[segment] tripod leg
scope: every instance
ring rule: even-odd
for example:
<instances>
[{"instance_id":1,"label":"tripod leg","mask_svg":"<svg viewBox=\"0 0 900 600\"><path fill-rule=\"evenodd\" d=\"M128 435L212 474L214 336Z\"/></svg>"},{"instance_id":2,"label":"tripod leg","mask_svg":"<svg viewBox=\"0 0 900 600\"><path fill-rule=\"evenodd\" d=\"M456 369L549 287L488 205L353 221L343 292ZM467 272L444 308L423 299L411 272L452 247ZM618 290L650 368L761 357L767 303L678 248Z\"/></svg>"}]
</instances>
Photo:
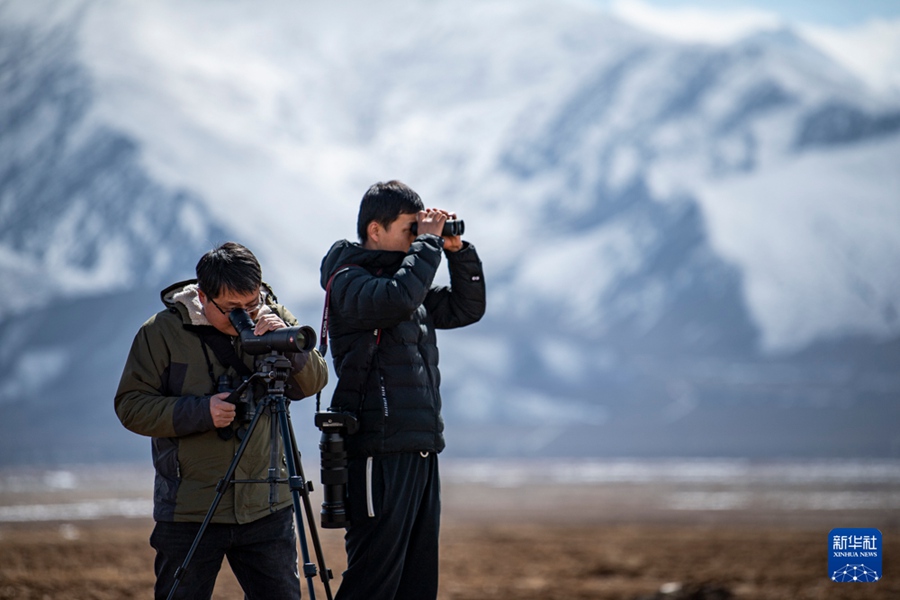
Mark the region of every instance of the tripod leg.
<instances>
[{"instance_id":1,"label":"tripod leg","mask_svg":"<svg viewBox=\"0 0 900 600\"><path fill-rule=\"evenodd\" d=\"M259 410L254 416L241 443L224 476L216 486L216 494L210 506L191 547L188 552L182 565L176 570L174 583L167 597L168 600L172 600L179 585L219 504L228 486L232 480L236 469L257 424L259 417L263 411Z\"/></svg>"},{"instance_id":2,"label":"tripod leg","mask_svg":"<svg viewBox=\"0 0 900 600\"><path fill-rule=\"evenodd\" d=\"M303 508L301 504L301 495L306 504L306 511L309 515L309 500L306 482L298 468L299 462L299 456L289 419L285 398L281 396L278 402L278 416L281 427L291 491L304 565L304 574L307 580L311 600L315 600L315 592L312 579L316 576L316 566L310 562L309 551L307 546L303 521ZM322 569L322 579L328 600L332 599L330 587L327 580L330 573L324 567L321 550L317 536L313 533L314 542ZM309 520L309 528L311 532L315 531L314 521Z\"/></svg>"},{"instance_id":3,"label":"tripod leg","mask_svg":"<svg viewBox=\"0 0 900 600\"><path fill-rule=\"evenodd\" d=\"M270 422L270 439L272 442L270 445L270 463L268 475L269 487L269 501L270 505L275 505L279 503L278 484L278 465L281 460L281 453L275 441L280 437L280 432L278 420L273 413Z\"/></svg>"}]
</instances>

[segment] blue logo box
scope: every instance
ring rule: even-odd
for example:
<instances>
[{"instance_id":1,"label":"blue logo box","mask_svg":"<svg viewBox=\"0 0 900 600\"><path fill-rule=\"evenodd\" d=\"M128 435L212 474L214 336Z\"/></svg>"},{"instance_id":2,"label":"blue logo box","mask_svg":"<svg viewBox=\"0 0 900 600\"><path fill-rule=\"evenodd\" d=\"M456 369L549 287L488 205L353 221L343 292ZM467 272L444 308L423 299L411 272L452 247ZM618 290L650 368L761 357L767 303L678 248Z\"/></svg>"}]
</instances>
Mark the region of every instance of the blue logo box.
<instances>
[{"instance_id":1,"label":"blue logo box","mask_svg":"<svg viewBox=\"0 0 900 600\"><path fill-rule=\"evenodd\" d=\"M831 530L828 536L829 559L828 564L829 577L832 581L842 583L867 583L876 582L883 578L882 565L882 534L878 529L870 528L838 528Z\"/></svg>"}]
</instances>

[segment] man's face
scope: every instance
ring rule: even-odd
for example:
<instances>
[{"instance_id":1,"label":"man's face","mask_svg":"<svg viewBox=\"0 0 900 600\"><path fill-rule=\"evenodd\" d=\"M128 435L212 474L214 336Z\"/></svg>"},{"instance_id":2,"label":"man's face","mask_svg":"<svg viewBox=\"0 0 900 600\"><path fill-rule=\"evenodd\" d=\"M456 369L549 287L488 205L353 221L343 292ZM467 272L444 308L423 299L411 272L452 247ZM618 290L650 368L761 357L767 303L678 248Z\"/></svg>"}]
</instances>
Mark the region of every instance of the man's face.
<instances>
[{"instance_id":1,"label":"man's face","mask_svg":"<svg viewBox=\"0 0 900 600\"><path fill-rule=\"evenodd\" d=\"M401 214L385 228L376 222L371 223L368 232L368 238L364 246L369 249L380 250L407 252L416 237L410 230L412 224L416 222L417 214Z\"/></svg>"},{"instance_id":2,"label":"man's face","mask_svg":"<svg viewBox=\"0 0 900 600\"><path fill-rule=\"evenodd\" d=\"M250 314L251 318L255 318L261 306L261 296L258 288L256 292L244 293L238 293L228 289L223 289L217 297L212 299L201 290L199 292L199 298L203 308L205 316L211 325L221 332L233 336L239 335L228 318L232 310L242 308Z\"/></svg>"}]
</instances>

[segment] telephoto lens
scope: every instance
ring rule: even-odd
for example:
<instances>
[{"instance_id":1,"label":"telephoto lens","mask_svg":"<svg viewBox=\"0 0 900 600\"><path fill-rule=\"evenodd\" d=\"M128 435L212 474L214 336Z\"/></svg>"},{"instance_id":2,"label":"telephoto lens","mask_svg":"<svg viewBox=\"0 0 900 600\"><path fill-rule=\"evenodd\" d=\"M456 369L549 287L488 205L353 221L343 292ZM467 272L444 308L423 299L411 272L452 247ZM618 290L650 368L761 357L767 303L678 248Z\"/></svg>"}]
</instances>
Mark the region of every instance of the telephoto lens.
<instances>
[{"instance_id":1,"label":"telephoto lens","mask_svg":"<svg viewBox=\"0 0 900 600\"><path fill-rule=\"evenodd\" d=\"M321 462L321 482L323 486L323 500L321 514L321 528L347 528L350 522L346 507L347 487L349 479L345 434L355 433L358 428L358 421L351 414L335 412L318 412L315 417L315 424L322 432L320 444Z\"/></svg>"},{"instance_id":2,"label":"telephoto lens","mask_svg":"<svg viewBox=\"0 0 900 600\"><path fill-rule=\"evenodd\" d=\"M447 220L444 224L441 235L444 237L459 236L464 234L465 230L465 225L463 220ZM413 234L417 236L418 222L413 222L410 229Z\"/></svg>"}]
</instances>

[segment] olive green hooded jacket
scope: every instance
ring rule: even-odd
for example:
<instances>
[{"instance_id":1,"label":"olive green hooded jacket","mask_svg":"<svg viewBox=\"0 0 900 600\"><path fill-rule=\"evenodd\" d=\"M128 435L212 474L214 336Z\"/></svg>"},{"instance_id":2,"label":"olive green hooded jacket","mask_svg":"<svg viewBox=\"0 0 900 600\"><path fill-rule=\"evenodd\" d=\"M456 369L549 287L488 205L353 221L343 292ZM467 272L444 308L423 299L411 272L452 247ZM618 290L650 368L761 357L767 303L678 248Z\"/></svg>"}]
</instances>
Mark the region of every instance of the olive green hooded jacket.
<instances>
[{"instance_id":1,"label":"olive green hooded jacket","mask_svg":"<svg viewBox=\"0 0 900 600\"><path fill-rule=\"evenodd\" d=\"M152 454L156 473L154 491L154 519L158 521L202 522L215 497L217 483L224 477L240 443L241 428L246 430L249 420L237 418L223 437L214 427L209 409L209 398L216 393L221 376L226 375L235 389L241 380L234 367L220 360L204 336L222 336L231 343L237 356L252 372L256 371L255 360L265 357L242 353L240 338L227 336L211 326L204 316L199 302L196 279L171 285L160 294L166 308L143 323L134 340L115 397L115 410L122 424L131 431L152 438ZM212 519L213 523L245 523L253 521L291 504L290 490L285 482L277 485L277 497L270 500L270 485L266 483L239 483L248 480L265 480L268 476L272 451L269 410L263 410L234 475L235 483L228 487ZM286 353L292 364L291 376L285 384L284 395L291 400L313 395L326 386L328 376L326 363L316 349L306 352ZM291 327L298 324L293 315L278 303L267 284L262 285L265 301L260 313L275 312ZM280 435L276 435L277 479L286 480L287 473ZM255 402L266 397L266 385L251 386Z\"/></svg>"}]
</instances>

